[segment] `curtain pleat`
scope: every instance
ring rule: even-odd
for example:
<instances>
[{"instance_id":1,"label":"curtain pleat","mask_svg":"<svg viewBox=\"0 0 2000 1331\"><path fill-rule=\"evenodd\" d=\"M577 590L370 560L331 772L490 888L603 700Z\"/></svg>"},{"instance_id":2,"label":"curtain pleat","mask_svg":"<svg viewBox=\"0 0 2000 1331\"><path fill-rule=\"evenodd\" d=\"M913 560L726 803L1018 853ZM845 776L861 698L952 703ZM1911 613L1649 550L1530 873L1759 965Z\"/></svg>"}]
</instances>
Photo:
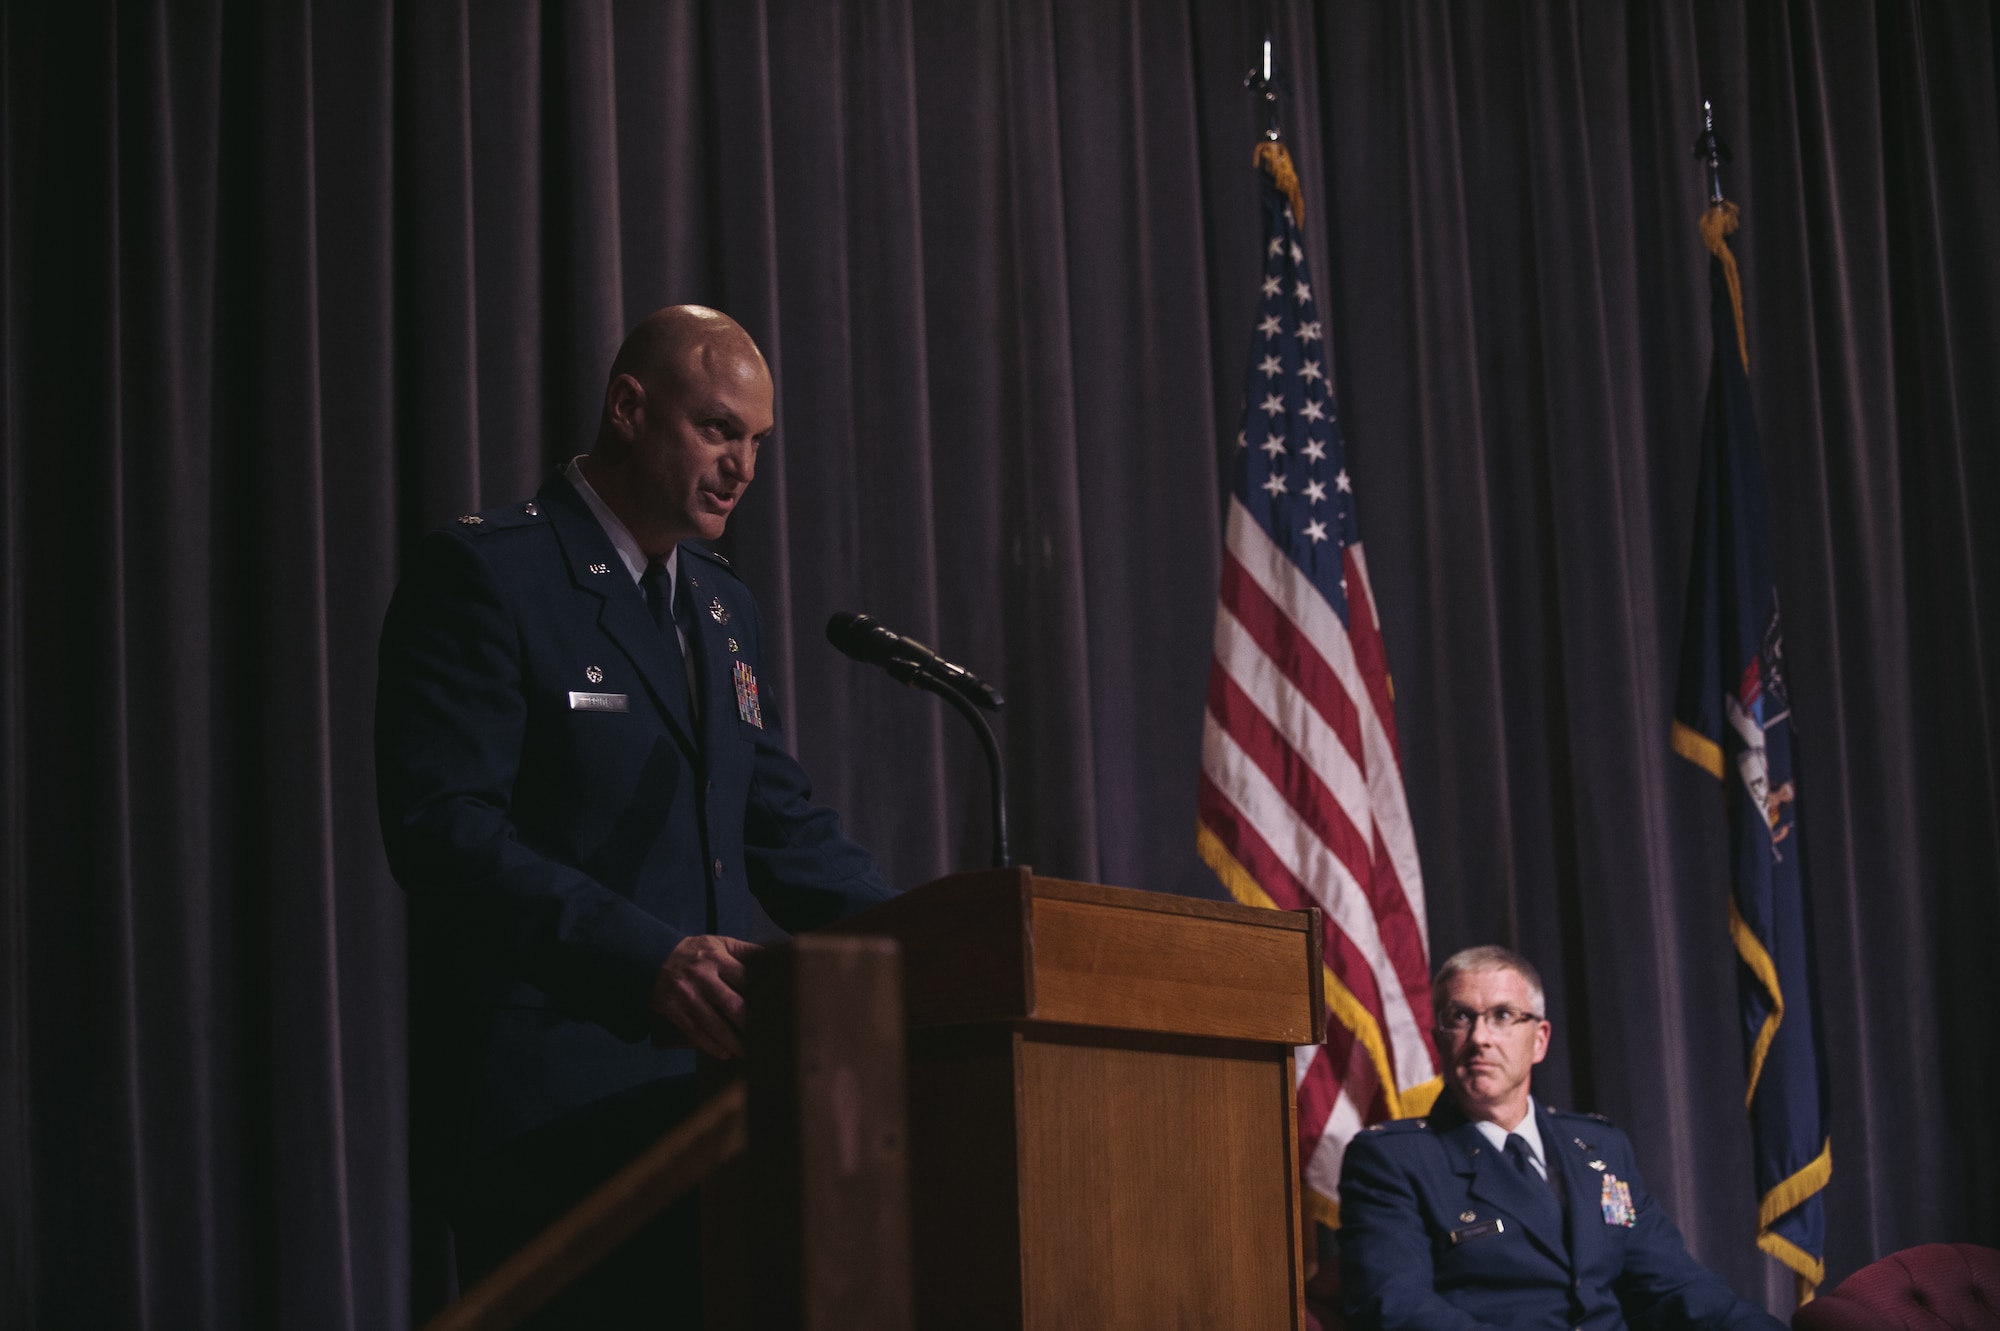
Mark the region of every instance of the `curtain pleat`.
<instances>
[{"instance_id":1,"label":"curtain pleat","mask_svg":"<svg viewBox=\"0 0 2000 1331\"><path fill-rule=\"evenodd\" d=\"M1046 874L1219 896L1192 839L1226 465L1238 426L1257 281L1256 105L1241 85L1268 19L1286 77L1281 123L1306 188L1310 257L1390 665L1434 954L1501 940L1542 963L1557 1034L1539 1092L1620 1120L1695 1251L1742 1291L1784 1308L1788 1277L1756 1250L1721 808L1711 781L1667 750L1708 357L1702 173L1688 153L1707 96L1731 145L1754 396L1764 437L1799 743L1800 815L1834 1103L1829 1275L1931 1238L2000 1243L2000 1137L1984 988L2000 911L2000 77L1993 11L1979 4L1242 3L1208 0L469 3L15 0L0 16L0 1325L387 1328L423 1315L448 1289L443 1231L410 1181L404 904L379 850L371 746L375 639L404 551L459 513L524 498L593 436L607 363L629 324L675 300L720 304L753 331L778 371L779 427L723 546L765 609L771 704L826 798L904 887L987 860L987 780L960 721L825 644L828 614L859 609L969 665L1003 689L1016 856Z\"/></svg>"}]
</instances>

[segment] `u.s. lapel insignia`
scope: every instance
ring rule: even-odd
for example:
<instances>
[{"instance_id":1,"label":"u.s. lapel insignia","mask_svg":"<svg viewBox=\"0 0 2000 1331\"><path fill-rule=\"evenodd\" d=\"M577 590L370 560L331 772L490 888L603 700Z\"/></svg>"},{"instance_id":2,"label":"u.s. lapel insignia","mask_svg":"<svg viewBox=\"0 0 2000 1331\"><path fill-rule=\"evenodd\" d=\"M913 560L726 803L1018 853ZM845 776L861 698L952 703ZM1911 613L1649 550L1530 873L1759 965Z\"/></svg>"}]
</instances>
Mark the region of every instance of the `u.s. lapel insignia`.
<instances>
[{"instance_id":1,"label":"u.s. lapel insignia","mask_svg":"<svg viewBox=\"0 0 2000 1331\"><path fill-rule=\"evenodd\" d=\"M1604 1224L1630 1228L1636 1225L1636 1210L1633 1204L1629 1184L1608 1172L1601 1177L1600 1203Z\"/></svg>"},{"instance_id":2,"label":"u.s. lapel insignia","mask_svg":"<svg viewBox=\"0 0 2000 1331\"><path fill-rule=\"evenodd\" d=\"M733 664L734 683L739 719L761 729L763 725L757 680L750 665L743 660L735 660Z\"/></svg>"},{"instance_id":3,"label":"u.s. lapel insignia","mask_svg":"<svg viewBox=\"0 0 2000 1331\"><path fill-rule=\"evenodd\" d=\"M712 598L707 610L716 623L726 625L730 619L730 614L719 598Z\"/></svg>"}]
</instances>

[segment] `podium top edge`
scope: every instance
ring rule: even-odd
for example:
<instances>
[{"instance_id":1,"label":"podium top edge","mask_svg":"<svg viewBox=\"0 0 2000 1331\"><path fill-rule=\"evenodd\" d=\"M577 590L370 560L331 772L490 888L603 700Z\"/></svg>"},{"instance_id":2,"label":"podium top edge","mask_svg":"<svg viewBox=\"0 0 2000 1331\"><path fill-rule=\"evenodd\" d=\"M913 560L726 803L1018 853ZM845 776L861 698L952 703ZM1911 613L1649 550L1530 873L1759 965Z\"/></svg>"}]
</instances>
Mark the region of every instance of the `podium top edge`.
<instances>
[{"instance_id":1,"label":"podium top edge","mask_svg":"<svg viewBox=\"0 0 2000 1331\"><path fill-rule=\"evenodd\" d=\"M1146 890L1037 875L1025 865L1013 868L979 870L949 875L911 891L924 893L938 888L966 890L1001 889L1011 881L1029 898L1071 901L1117 908L1223 921L1303 933L1309 930L1308 917L1304 911L1283 911Z\"/></svg>"}]
</instances>

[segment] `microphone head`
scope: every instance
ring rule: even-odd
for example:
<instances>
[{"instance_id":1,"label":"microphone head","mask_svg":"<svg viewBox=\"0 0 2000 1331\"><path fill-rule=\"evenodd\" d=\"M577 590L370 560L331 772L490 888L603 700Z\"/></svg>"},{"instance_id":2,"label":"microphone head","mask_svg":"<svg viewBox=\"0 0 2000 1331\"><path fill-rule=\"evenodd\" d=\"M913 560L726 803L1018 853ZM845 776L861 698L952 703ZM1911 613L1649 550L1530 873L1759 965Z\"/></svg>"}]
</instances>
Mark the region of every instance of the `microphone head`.
<instances>
[{"instance_id":1,"label":"microphone head","mask_svg":"<svg viewBox=\"0 0 2000 1331\"><path fill-rule=\"evenodd\" d=\"M880 660L879 653L871 650L880 628L869 615L852 612L837 612L828 619L825 632L829 642L844 654L872 665Z\"/></svg>"},{"instance_id":2,"label":"microphone head","mask_svg":"<svg viewBox=\"0 0 2000 1331\"><path fill-rule=\"evenodd\" d=\"M828 619L825 630L828 641L842 653L862 663L886 667L902 682L913 683L912 675L922 674L930 680L943 682L961 696L991 711L1004 707L1003 695L961 667L939 659L930 647L895 633L866 614L838 611Z\"/></svg>"}]
</instances>

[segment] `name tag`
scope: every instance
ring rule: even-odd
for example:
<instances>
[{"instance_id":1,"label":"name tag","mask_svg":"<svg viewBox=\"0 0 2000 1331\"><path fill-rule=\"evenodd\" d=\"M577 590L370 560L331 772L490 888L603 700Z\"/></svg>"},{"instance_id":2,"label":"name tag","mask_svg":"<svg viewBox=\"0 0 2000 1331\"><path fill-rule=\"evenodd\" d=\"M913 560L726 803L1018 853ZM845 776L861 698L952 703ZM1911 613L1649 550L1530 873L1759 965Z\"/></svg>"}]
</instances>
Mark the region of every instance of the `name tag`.
<instances>
[{"instance_id":1,"label":"name tag","mask_svg":"<svg viewBox=\"0 0 2000 1331\"><path fill-rule=\"evenodd\" d=\"M1449 1237L1453 1246L1481 1237L1505 1232L1504 1219L1496 1218L1488 1222L1452 1231Z\"/></svg>"},{"instance_id":2,"label":"name tag","mask_svg":"<svg viewBox=\"0 0 2000 1331\"><path fill-rule=\"evenodd\" d=\"M624 713L629 712L628 695L620 693L597 693L572 691L568 693L570 709L575 710Z\"/></svg>"}]
</instances>

